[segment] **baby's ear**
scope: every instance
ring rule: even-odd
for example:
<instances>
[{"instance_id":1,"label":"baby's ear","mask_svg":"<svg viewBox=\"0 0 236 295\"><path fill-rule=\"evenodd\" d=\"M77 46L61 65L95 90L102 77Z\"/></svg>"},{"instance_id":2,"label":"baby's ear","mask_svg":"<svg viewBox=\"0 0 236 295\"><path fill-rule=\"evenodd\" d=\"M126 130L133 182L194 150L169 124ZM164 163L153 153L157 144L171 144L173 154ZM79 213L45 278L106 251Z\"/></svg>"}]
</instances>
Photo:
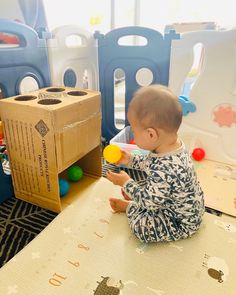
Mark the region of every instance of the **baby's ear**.
<instances>
[{"instance_id":1,"label":"baby's ear","mask_svg":"<svg viewBox=\"0 0 236 295\"><path fill-rule=\"evenodd\" d=\"M157 130L153 128L148 128L147 131L149 136L151 140L156 140L160 137L159 136L158 130Z\"/></svg>"}]
</instances>

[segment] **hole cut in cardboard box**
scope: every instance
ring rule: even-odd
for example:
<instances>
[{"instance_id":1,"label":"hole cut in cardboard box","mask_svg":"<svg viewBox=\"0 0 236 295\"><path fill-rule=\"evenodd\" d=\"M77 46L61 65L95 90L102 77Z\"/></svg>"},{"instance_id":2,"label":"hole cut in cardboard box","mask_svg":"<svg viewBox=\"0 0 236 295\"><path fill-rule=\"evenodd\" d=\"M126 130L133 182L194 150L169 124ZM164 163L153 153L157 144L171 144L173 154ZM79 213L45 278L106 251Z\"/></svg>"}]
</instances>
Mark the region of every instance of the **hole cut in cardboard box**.
<instances>
[{"instance_id":1,"label":"hole cut in cardboard box","mask_svg":"<svg viewBox=\"0 0 236 295\"><path fill-rule=\"evenodd\" d=\"M11 168L15 195L18 198L50 210L56 212L60 212L64 207L73 202L73 199L79 196L80 192L90 186L97 178L101 176L101 110L100 93L96 91L64 87L50 87L35 91L22 95L11 97L0 101L0 115L2 119ZM71 189L67 196L60 198L59 193L59 177L65 176L67 168L74 164L78 165L84 170L84 176L79 182L71 184Z\"/></svg>"}]
</instances>

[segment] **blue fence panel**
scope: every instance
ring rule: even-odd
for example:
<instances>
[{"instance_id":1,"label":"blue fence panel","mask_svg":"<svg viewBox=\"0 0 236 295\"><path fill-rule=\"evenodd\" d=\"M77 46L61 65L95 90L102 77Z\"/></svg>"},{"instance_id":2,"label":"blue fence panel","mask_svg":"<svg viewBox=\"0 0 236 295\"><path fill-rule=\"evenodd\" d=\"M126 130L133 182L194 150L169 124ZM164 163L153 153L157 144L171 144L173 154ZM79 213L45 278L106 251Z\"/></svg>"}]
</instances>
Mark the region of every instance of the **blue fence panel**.
<instances>
[{"instance_id":1,"label":"blue fence panel","mask_svg":"<svg viewBox=\"0 0 236 295\"><path fill-rule=\"evenodd\" d=\"M117 68L122 69L125 74L125 125L128 124L126 116L128 106L133 94L140 86L136 79L136 75L137 71L143 68L147 68L152 72L153 78L151 84L157 84L168 85L171 43L172 39L179 39L179 34L176 34L175 31L171 31L167 34L163 35L157 31L149 28L135 26L133 27L126 27L113 30L105 35L95 31L94 37L98 40L99 85L102 97L102 133L106 140L109 140L120 131L115 125L114 100L114 73ZM119 40L126 36L139 36L146 39L146 45L136 45L128 46L119 44Z\"/></svg>"},{"instance_id":2,"label":"blue fence panel","mask_svg":"<svg viewBox=\"0 0 236 295\"><path fill-rule=\"evenodd\" d=\"M0 32L12 34L18 37L19 41L19 46L11 46L5 47L0 45L0 87L4 93L4 97L14 96L20 94L19 89L20 82L26 77L31 77L36 80L39 88L50 86L50 73L49 69L47 48L46 39L40 39L36 31L26 25L13 21L5 19L0 19Z\"/></svg>"}]
</instances>

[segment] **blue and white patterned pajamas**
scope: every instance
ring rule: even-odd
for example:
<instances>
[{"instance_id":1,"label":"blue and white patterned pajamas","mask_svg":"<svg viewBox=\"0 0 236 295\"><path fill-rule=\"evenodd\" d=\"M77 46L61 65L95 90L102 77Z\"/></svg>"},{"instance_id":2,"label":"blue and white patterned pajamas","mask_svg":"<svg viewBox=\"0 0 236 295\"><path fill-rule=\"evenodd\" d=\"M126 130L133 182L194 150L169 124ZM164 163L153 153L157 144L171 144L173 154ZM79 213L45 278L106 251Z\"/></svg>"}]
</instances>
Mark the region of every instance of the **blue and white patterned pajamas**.
<instances>
[{"instance_id":1,"label":"blue and white patterned pajamas","mask_svg":"<svg viewBox=\"0 0 236 295\"><path fill-rule=\"evenodd\" d=\"M182 143L181 149L165 154L158 154L150 152L147 156L132 155L129 167L136 169L145 171L147 175L146 179L138 183L131 179L126 182L123 187L124 191L132 200L127 208L126 212L131 230L141 242L146 242L173 241L189 237L199 229L205 209L204 206L204 198L202 190L197 179L193 164L188 152Z\"/></svg>"}]
</instances>

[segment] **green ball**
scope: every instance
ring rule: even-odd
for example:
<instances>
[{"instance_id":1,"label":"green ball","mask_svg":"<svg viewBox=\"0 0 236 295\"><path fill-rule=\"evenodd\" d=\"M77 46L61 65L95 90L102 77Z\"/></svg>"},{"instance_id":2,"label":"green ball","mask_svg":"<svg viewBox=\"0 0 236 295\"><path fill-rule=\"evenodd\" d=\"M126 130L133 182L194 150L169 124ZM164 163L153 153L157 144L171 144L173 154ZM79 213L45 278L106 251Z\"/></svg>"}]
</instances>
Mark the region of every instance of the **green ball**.
<instances>
[{"instance_id":1,"label":"green ball","mask_svg":"<svg viewBox=\"0 0 236 295\"><path fill-rule=\"evenodd\" d=\"M83 170L81 169L82 168L76 165L75 165L73 166L72 166L68 169L67 174L68 174L68 178L69 180L74 182L78 181L82 178L83 174Z\"/></svg>"}]
</instances>

